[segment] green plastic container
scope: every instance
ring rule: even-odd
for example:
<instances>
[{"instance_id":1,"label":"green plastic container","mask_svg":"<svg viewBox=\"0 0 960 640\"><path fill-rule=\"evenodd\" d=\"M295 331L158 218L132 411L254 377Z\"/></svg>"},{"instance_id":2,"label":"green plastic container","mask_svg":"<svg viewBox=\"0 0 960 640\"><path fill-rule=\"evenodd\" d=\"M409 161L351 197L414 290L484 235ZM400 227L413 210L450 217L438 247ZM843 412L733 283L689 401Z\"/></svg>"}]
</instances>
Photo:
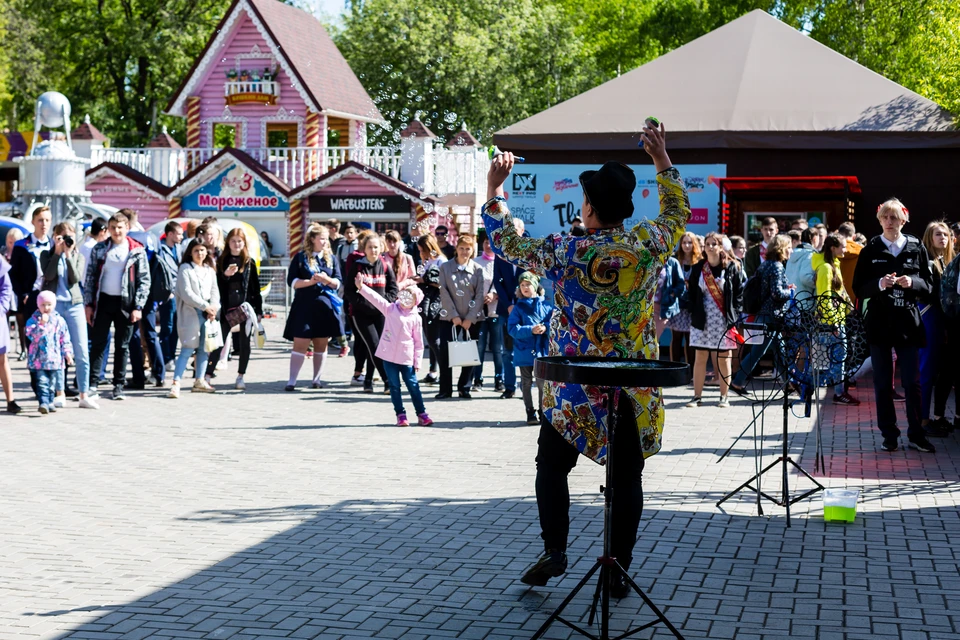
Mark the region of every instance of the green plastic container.
<instances>
[{"instance_id":1,"label":"green plastic container","mask_svg":"<svg viewBox=\"0 0 960 640\"><path fill-rule=\"evenodd\" d=\"M859 498L859 490L841 489L825 489L823 495L824 517L825 521L850 522L854 522L856 514L856 509Z\"/></svg>"}]
</instances>

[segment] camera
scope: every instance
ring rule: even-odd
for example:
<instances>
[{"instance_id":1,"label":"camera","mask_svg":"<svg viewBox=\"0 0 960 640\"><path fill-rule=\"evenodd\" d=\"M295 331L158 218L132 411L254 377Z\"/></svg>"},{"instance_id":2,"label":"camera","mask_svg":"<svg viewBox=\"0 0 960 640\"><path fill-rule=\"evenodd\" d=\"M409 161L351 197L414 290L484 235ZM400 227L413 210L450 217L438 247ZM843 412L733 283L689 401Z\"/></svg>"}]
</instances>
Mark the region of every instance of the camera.
<instances>
[{"instance_id":1,"label":"camera","mask_svg":"<svg viewBox=\"0 0 960 640\"><path fill-rule=\"evenodd\" d=\"M64 243L67 247L72 247L75 243L74 237L70 235L61 236L61 237Z\"/></svg>"}]
</instances>

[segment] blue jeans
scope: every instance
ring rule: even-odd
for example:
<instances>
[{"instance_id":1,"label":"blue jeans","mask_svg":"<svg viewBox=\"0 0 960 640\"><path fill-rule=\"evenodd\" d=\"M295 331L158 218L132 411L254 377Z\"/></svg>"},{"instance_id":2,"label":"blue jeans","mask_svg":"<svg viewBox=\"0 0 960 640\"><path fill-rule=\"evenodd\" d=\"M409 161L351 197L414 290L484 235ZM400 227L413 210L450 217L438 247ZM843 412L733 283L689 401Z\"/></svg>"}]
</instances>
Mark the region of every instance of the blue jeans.
<instances>
[{"instance_id":1,"label":"blue jeans","mask_svg":"<svg viewBox=\"0 0 960 640\"><path fill-rule=\"evenodd\" d=\"M490 317L481 322L478 344L480 363L474 370L474 383L482 383L482 370L488 343L492 352L495 372L495 381L500 382L503 378L503 364L502 360L503 342L503 333L500 327L506 322L498 317Z\"/></svg>"},{"instance_id":2,"label":"blue jeans","mask_svg":"<svg viewBox=\"0 0 960 640\"><path fill-rule=\"evenodd\" d=\"M200 327L199 348L192 348L182 347L176 362L173 380L177 382L181 380L185 371L191 355L196 352L195 370L199 379L203 377L209 355L204 349L205 335L205 317L202 310L196 310L200 323Z\"/></svg>"},{"instance_id":3,"label":"blue jeans","mask_svg":"<svg viewBox=\"0 0 960 640\"><path fill-rule=\"evenodd\" d=\"M32 370L33 376L35 380L35 393L40 406L45 406L52 405L54 400L55 388L58 378L62 374L62 370Z\"/></svg>"},{"instance_id":4,"label":"blue jeans","mask_svg":"<svg viewBox=\"0 0 960 640\"><path fill-rule=\"evenodd\" d=\"M417 416L426 412L414 367L409 365L400 365L383 360L383 366L390 389L390 394L396 415L406 414L403 404L400 383L402 379L412 399Z\"/></svg>"},{"instance_id":5,"label":"blue jeans","mask_svg":"<svg viewBox=\"0 0 960 640\"><path fill-rule=\"evenodd\" d=\"M144 383L146 377L143 365L144 360L141 336L144 336L151 363L152 373L157 381L164 381L165 360L163 356L156 328L156 305L151 308L144 308L141 320L135 326L130 345L130 352L132 375L132 382L138 385Z\"/></svg>"},{"instance_id":6,"label":"blue jeans","mask_svg":"<svg viewBox=\"0 0 960 640\"><path fill-rule=\"evenodd\" d=\"M73 304L66 301L58 300L56 308L57 312L63 317L67 325L73 349L77 383L79 393L87 393L89 389L89 370L90 362L88 346L88 327L85 314L85 309L83 303ZM64 389L64 370L59 370L57 389Z\"/></svg>"},{"instance_id":7,"label":"blue jeans","mask_svg":"<svg viewBox=\"0 0 960 640\"><path fill-rule=\"evenodd\" d=\"M176 304L175 299L171 298L157 306L157 316L159 327L159 341L164 363L173 361L176 354L177 339L176 318Z\"/></svg>"}]
</instances>

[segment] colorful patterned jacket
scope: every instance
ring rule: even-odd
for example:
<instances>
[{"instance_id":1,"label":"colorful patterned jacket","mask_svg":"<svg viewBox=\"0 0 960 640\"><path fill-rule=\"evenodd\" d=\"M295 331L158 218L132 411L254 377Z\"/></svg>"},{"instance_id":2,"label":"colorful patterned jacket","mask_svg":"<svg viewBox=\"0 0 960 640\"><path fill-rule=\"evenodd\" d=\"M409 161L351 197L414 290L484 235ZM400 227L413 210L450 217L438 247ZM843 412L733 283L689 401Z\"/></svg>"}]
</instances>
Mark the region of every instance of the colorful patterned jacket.
<instances>
[{"instance_id":1,"label":"colorful patterned jacket","mask_svg":"<svg viewBox=\"0 0 960 640\"><path fill-rule=\"evenodd\" d=\"M29 370L59 370L64 368L67 356L73 358L73 350L66 322L62 316L55 311L50 312L46 323L41 324L42 314L38 309L28 320L25 326L25 332L29 341L27 364Z\"/></svg>"},{"instance_id":2,"label":"colorful patterned jacket","mask_svg":"<svg viewBox=\"0 0 960 640\"><path fill-rule=\"evenodd\" d=\"M623 226L591 231L586 237L551 235L545 238L523 238L516 233L506 201L498 196L483 206L483 222L495 252L512 263L544 276L555 283L555 312L550 321L549 355L581 355L655 360L659 356L653 316L653 305L660 271L681 238L690 213L689 201L679 171L672 167L657 175L661 214L654 220L644 220L627 232ZM602 389L592 386L545 382L542 409L547 420L583 454L601 465L606 461L607 403ZM663 423L662 395L660 388L626 388L621 391L632 399L644 458L660 451Z\"/></svg>"}]
</instances>

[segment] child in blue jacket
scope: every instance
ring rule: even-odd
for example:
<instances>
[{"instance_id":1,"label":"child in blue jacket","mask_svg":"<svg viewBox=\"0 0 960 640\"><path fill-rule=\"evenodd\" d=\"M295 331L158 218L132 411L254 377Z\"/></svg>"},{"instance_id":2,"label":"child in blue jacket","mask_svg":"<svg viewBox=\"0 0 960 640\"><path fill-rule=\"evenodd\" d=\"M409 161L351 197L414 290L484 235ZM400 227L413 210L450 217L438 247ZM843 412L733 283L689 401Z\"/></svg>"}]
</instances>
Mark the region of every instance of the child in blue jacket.
<instances>
[{"instance_id":1,"label":"child in blue jacket","mask_svg":"<svg viewBox=\"0 0 960 640\"><path fill-rule=\"evenodd\" d=\"M514 340L514 365L519 367L521 378L521 391L527 415L527 424L532 425L540 424L532 399L533 372L535 358L548 355L548 326L554 308L538 294L539 286L539 277L530 272L525 272L519 276L519 296L509 316L507 326L508 332ZM541 396L538 400L538 407L542 399L542 391L538 380L537 386Z\"/></svg>"}]
</instances>

